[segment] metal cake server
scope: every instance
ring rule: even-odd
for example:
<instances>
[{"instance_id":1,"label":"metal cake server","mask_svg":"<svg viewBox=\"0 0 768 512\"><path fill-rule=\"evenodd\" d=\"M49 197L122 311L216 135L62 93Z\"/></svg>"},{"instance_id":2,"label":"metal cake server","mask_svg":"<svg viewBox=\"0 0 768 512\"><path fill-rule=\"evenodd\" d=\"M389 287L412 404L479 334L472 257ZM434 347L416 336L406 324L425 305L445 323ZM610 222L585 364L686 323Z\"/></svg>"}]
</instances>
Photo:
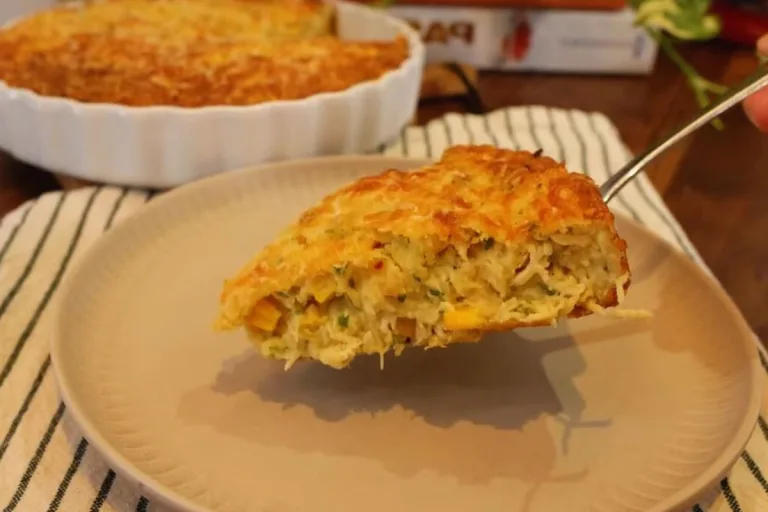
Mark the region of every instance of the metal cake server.
<instances>
[{"instance_id":1,"label":"metal cake server","mask_svg":"<svg viewBox=\"0 0 768 512\"><path fill-rule=\"evenodd\" d=\"M730 89L716 101L692 120L666 137L654 143L646 150L638 155L612 176L599 188L604 202L610 201L622 188L639 174L647 164L677 142L714 119L718 116L741 102L746 98L760 89L768 85L768 66L762 63L757 70L739 85Z\"/></svg>"}]
</instances>

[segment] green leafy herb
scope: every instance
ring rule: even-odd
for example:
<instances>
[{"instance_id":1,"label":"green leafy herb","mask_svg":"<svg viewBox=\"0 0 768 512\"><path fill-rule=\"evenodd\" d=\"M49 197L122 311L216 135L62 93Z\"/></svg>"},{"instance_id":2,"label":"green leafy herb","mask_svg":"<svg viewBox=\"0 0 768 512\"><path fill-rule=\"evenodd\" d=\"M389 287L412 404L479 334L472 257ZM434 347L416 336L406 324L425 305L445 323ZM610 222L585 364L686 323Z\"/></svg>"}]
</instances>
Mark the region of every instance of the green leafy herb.
<instances>
[{"instance_id":1,"label":"green leafy herb","mask_svg":"<svg viewBox=\"0 0 768 512\"><path fill-rule=\"evenodd\" d=\"M484 250L490 250L494 245L495 241L492 237L488 237L490 238L485 239L483 243Z\"/></svg>"},{"instance_id":2,"label":"green leafy herb","mask_svg":"<svg viewBox=\"0 0 768 512\"><path fill-rule=\"evenodd\" d=\"M340 276L345 274L348 267L348 263L343 263L345 264L338 265L334 265L333 268L335 274Z\"/></svg>"},{"instance_id":3,"label":"green leafy herb","mask_svg":"<svg viewBox=\"0 0 768 512\"><path fill-rule=\"evenodd\" d=\"M720 33L721 25L718 17L709 13L710 0L634 0L636 14L635 23L641 26L665 32L681 40L704 40L716 37Z\"/></svg>"},{"instance_id":4,"label":"green leafy herb","mask_svg":"<svg viewBox=\"0 0 768 512\"><path fill-rule=\"evenodd\" d=\"M431 287L428 291L429 294L434 297L442 297L443 294L442 293L440 290L432 288Z\"/></svg>"},{"instance_id":5,"label":"green leafy herb","mask_svg":"<svg viewBox=\"0 0 768 512\"><path fill-rule=\"evenodd\" d=\"M710 0L630 0L630 5L635 11L635 25L641 27L654 39L665 54L684 74L700 108L706 108L711 102L713 98L724 94L727 88L703 77L682 57L675 46L675 41L702 41L717 37L721 30L721 22L717 16L709 13ZM721 119L714 119L713 125L720 130L723 126Z\"/></svg>"},{"instance_id":6,"label":"green leafy herb","mask_svg":"<svg viewBox=\"0 0 768 512\"><path fill-rule=\"evenodd\" d=\"M345 329L348 327L349 323L349 319L348 315L344 314L341 314L338 318L338 324L341 328Z\"/></svg>"},{"instance_id":7,"label":"green leafy herb","mask_svg":"<svg viewBox=\"0 0 768 512\"><path fill-rule=\"evenodd\" d=\"M401 294L397 296L397 300L401 303L405 302L406 298L406 294Z\"/></svg>"}]
</instances>

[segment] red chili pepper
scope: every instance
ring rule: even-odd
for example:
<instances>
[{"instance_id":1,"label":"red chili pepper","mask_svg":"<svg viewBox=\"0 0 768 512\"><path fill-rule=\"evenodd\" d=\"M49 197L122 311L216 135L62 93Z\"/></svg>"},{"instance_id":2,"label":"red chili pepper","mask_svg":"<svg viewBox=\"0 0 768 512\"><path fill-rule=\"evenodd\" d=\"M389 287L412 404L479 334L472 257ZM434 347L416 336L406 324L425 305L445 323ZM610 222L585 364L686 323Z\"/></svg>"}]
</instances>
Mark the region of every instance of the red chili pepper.
<instances>
[{"instance_id":1,"label":"red chili pepper","mask_svg":"<svg viewBox=\"0 0 768 512\"><path fill-rule=\"evenodd\" d=\"M509 60L517 61L521 61L527 56L530 46L532 31L531 26L526 17L522 17L517 22L512 32L505 37L503 43L503 49L505 57Z\"/></svg>"}]
</instances>

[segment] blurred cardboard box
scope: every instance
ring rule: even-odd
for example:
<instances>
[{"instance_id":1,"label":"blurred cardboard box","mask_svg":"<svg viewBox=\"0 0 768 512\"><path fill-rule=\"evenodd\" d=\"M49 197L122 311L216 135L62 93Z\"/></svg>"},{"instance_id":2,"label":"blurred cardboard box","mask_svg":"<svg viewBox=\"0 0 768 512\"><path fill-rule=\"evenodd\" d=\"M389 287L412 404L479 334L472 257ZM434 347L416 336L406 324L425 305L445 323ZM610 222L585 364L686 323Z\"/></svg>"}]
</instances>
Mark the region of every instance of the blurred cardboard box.
<instances>
[{"instance_id":1,"label":"blurred cardboard box","mask_svg":"<svg viewBox=\"0 0 768 512\"><path fill-rule=\"evenodd\" d=\"M647 74L652 71L658 51L656 43L641 29L633 25L634 13L628 8L614 11L557 10L426 6L402 5L398 4L387 9L394 15L407 21L419 31L427 46L428 62L460 62L486 70L531 71L612 74Z\"/></svg>"}]
</instances>

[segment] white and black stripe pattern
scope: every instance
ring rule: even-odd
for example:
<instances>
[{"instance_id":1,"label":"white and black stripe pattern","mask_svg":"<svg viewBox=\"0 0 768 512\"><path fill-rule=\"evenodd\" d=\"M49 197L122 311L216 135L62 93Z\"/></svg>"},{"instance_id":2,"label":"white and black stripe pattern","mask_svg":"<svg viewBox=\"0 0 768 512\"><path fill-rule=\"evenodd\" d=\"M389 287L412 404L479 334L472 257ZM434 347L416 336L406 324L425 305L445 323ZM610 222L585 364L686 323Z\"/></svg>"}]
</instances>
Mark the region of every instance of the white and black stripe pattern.
<instances>
[{"instance_id":1,"label":"white and black stripe pattern","mask_svg":"<svg viewBox=\"0 0 768 512\"><path fill-rule=\"evenodd\" d=\"M141 207L151 196L145 192L108 187L48 194L24 205L0 221L0 506L4 512L73 511L155 511L161 509L107 466L101 457L77 431L59 400L53 380L47 346L47 320L50 303L64 275L84 249L110 227ZM420 127L408 127L394 143L378 148L385 154L435 159L451 144L490 144L506 148L534 150L539 149L602 182L630 157L614 126L603 115L533 106L499 110L482 116L451 114ZM693 511L730 512L768 510L768 423L762 415L754 435L731 473ZM643 175L621 192L611 206L639 220L699 263L703 262L648 180ZM768 361L761 355L768 381Z\"/></svg>"},{"instance_id":2,"label":"white and black stripe pattern","mask_svg":"<svg viewBox=\"0 0 768 512\"><path fill-rule=\"evenodd\" d=\"M7 304L0 315L0 378L0 440L0 504L4 511L23 510L81 510L80 501L74 506L63 506L71 481L77 477L87 444L83 439L73 456L59 427L65 412L64 406L59 402L51 375L44 319L54 293L71 262L111 224L127 215L146 201L147 193L113 188L96 188L68 193L49 194L22 208L22 215L7 217L0 226L0 240L4 240L2 268L9 271L0 275L0 290L6 282L11 282L2 304ZM49 470L41 477L41 469L54 451L68 459L77 459L60 477L61 482L53 487ZM106 481L88 509L98 510L104 502L114 477ZM22 240L33 241L27 235L28 231L38 235L38 243L24 245ZM47 503L42 503L50 489L52 493ZM45 227L38 229L33 223L33 219ZM4 266L10 260L16 260L17 264Z\"/></svg>"}]
</instances>

